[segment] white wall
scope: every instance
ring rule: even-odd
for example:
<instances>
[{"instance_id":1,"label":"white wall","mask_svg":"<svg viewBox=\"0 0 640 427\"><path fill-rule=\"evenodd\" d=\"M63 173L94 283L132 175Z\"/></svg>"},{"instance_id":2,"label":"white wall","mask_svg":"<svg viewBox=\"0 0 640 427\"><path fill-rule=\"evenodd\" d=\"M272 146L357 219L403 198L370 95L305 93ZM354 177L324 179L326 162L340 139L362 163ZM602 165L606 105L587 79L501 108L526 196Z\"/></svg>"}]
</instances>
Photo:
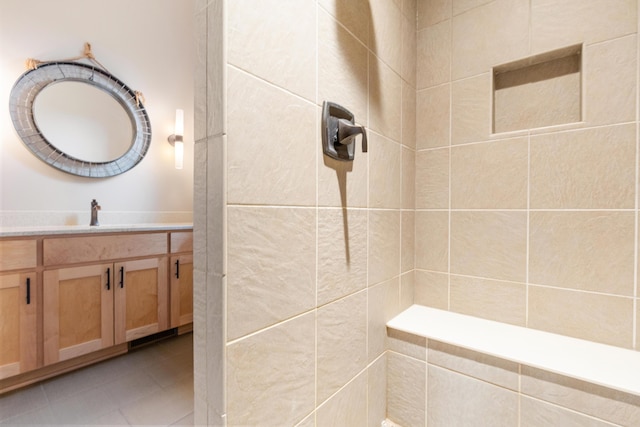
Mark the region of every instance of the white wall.
<instances>
[{"instance_id":1,"label":"white wall","mask_svg":"<svg viewBox=\"0 0 640 427\"><path fill-rule=\"evenodd\" d=\"M194 57L193 0L1 0L0 8L0 225L50 225L82 223L88 214L91 199L97 199L102 207L101 222L142 222L191 221L193 194L193 81ZM35 157L20 140L12 125L8 107L11 87L26 70L24 64L26 58L45 60L64 59L82 54L84 42L91 42L95 57L113 74L133 89L143 92L152 127L152 141L147 156L136 167L119 176L103 179L93 179L73 176L53 168ZM185 110L185 168L177 171L173 166L173 151L165 138L172 133L176 107Z\"/></svg>"}]
</instances>

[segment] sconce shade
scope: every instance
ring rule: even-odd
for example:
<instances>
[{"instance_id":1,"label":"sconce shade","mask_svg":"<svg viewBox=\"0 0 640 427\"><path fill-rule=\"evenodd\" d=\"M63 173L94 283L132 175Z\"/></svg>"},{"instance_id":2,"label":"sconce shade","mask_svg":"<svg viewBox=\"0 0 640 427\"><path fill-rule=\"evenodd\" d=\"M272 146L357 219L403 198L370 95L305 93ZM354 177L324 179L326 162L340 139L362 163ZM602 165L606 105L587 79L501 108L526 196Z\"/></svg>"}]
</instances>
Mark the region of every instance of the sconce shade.
<instances>
[{"instance_id":1,"label":"sconce shade","mask_svg":"<svg viewBox=\"0 0 640 427\"><path fill-rule=\"evenodd\" d=\"M175 168L178 169L183 169L184 150L184 146L183 141L176 140L174 144L174 156Z\"/></svg>"},{"instance_id":2,"label":"sconce shade","mask_svg":"<svg viewBox=\"0 0 640 427\"><path fill-rule=\"evenodd\" d=\"M175 126L175 132L174 132L176 136L183 136L184 134L184 111L181 109L177 109L176 111Z\"/></svg>"},{"instance_id":3,"label":"sconce shade","mask_svg":"<svg viewBox=\"0 0 640 427\"><path fill-rule=\"evenodd\" d=\"M176 110L174 134L169 136L168 139L169 143L174 147L174 164L176 169L183 169L184 151L183 135L184 131L184 112L181 108Z\"/></svg>"}]
</instances>

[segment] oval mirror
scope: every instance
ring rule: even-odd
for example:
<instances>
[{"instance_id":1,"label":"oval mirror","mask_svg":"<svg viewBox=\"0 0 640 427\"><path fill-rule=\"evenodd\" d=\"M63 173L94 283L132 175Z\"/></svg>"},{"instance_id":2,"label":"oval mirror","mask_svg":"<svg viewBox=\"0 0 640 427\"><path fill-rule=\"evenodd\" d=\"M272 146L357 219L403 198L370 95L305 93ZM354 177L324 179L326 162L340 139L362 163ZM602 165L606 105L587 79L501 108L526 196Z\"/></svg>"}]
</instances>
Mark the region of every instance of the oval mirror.
<instances>
[{"instance_id":1,"label":"oval mirror","mask_svg":"<svg viewBox=\"0 0 640 427\"><path fill-rule=\"evenodd\" d=\"M134 92L123 83L102 69L78 63L64 62L44 63L22 75L15 84L11 92L10 111L13 123L22 140L34 155L50 165L70 174L88 177L105 177L117 175L130 169L139 163L147 152L151 137L151 127L146 111Z\"/></svg>"},{"instance_id":2,"label":"oval mirror","mask_svg":"<svg viewBox=\"0 0 640 427\"><path fill-rule=\"evenodd\" d=\"M75 81L62 81L45 87L34 100L33 111L35 122L42 133L53 146L71 156L89 162L101 162L112 161L124 155L131 145L133 132L130 120L126 112L116 100L106 92L94 86Z\"/></svg>"}]
</instances>

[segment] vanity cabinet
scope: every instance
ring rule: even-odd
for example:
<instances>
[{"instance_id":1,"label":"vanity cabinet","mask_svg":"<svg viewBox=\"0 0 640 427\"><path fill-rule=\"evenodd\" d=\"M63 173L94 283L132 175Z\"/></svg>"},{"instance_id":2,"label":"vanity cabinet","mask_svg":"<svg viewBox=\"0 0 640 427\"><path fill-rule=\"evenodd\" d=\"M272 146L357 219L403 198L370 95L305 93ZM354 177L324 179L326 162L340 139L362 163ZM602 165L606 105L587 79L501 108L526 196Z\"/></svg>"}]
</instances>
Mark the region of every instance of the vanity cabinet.
<instances>
[{"instance_id":1,"label":"vanity cabinet","mask_svg":"<svg viewBox=\"0 0 640 427\"><path fill-rule=\"evenodd\" d=\"M113 263L49 270L44 272L43 296L44 308L44 364L48 365L102 349L114 345L114 309Z\"/></svg>"},{"instance_id":2,"label":"vanity cabinet","mask_svg":"<svg viewBox=\"0 0 640 427\"><path fill-rule=\"evenodd\" d=\"M193 255L180 255L171 257L172 272L171 279L171 327L178 327L186 325L193 322Z\"/></svg>"},{"instance_id":3,"label":"vanity cabinet","mask_svg":"<svg viewBox=\"0 0 640 427\"><path fill-rule=\"evenodd\" d=\"M0 393L127 352L132 341L174 328L180 333L190 330L193 317L193 232L187 228L175 229L167 227L140 231L102 231L8 237L0 235Z\"/></svg>"},{"instance_id":4,"label":"vanity cabinet","mask_svg":"<svg viewBox=\"0 0 640 427\"><path fill-rule=\"evenodd\" d=\"M43 288L44 300L44 364L48 365L156 333L169 328L168 313L167 256L156 257L44 270ZM167 254L167 238L165 233L121 236L80 237L44 240L44 263L71 264L121 256L150 255L154 253Z\"/></svg>"},{"instance_id":5,"label":"vanity cabinet","mask_svg":"<svg viewBox=\"0 0 640 427\"><path fill-rule=\"evenodd\" d=\"M26 372L37 367L37 304L34 295L36 280L35 271L30 273L8 274L0 275L0 379Z\"/></svg>"},{"instance_id":6,"label":"vanity cabinet","mask_svg":"<svg viewBox=\"0 0 640 427\"><path fill-rule=\"evenodd\" d=\"M165 330L169 328L167 273L167 258L163 257L123 262L115 264L116 285L115 290L114 315L115 344L127 342Z\"/></svg>"},{"instance_id":7,"label":"vanity cabinet","mask_svg":"<svg viewBox=\"0 0 640 427\"><path fill-rule=\"evenodd\" d=\"M172 256L171 259L171 276L170 281L171 293L171 327L179 327L187 325L193 322L193 257L192 253L193 243L193 232L177 232L171 234L170 244Z\"/></svg>"},{"instance_id":8,"label":"vanity cabinet","mask_svg":"<svg viewBox=\"0 0 640 427\"><path fill-rule=\"evenodd\" d=\"M39 304L37 285L37 274L35 269L37 265L37 244L35 240L9 240L0 242L0 380L32 370L38 367L37 351L37 316Z\"/></svg>"}]
</instances>

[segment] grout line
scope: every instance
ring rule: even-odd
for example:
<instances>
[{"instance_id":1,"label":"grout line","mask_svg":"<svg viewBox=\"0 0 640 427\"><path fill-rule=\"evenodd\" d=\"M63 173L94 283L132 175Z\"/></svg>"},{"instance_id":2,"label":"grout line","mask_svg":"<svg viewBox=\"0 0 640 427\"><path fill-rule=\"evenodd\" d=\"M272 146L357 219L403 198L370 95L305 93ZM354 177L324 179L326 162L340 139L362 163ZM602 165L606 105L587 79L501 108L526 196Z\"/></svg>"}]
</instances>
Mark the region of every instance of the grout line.
<instances>
[{"instance_id":1,"label":"grout line","mask_svg":"<svg viewBox=\"0 0 640 427\"><path fill-rule=\"evenodd\" d=\"M588 47L601 45L617 41L624 38L629 37L636 36L637 34L635 31L619 35L612 38L608 38L604 40L597 41L591 42L583 42L583 46L588 46ZM583 51L584 53L584 48Z\"/></svg>"},{"instance_id":2,"label":"grout line","mask_svg":"<svg viewBox=\"0 0 640 427\"><path fill-rule=\"evenodd\" d=\"M449 131L447 148L448 148L448 210L447 208L448 216L447 249L447 309L451 311L451 255L452 221L452 170L453 114L453 79L452 54L449 57ZM453 40L454 36L453 31L453 1L451 8L451 16L449 28L449 52L453 52Z\"/></svg>"},{"instance_id":3,"label":"grout line","mask_svg":"<svg viewBox=\"0 0 640 427\"><path fill-rule=\"evenodd\" d=\"M592 209L554 208L545 209L543 208L534 208L529 210L532 212L567 212L588 213L593 212L632 213L636 212L634 208L606 209ZM511 209L501 208L492 209L478 208L452 208L451 212L502 212L527 212L527 208L515 208ZM420 208L415 210L418 212L430 212L447 211L447 208ZM383 208L378 210L384 210Z\"/></svg>"},{"instance_id":4,"label":"grout line","mask_svg":"<svg viewBox=\"0 0 640 427\"><path fill-rule=\"evenodd\" d=\"M527 191L526 236L525 274L525 327L529 327L529 269L530 247L530 222L531 206L530 201L531 179L531 136L529 135L527 139Z\"/></svg>"},{"instance_id":5,"label":"grout line","mask_svg":"<svg viewBox=\"0 0 640 427\"><path fill-rule=\"evenodd\" d=\"M638 350L639 343L637 339L638 333L638 325L640 321L638 318L638 264L639 246L638 241L640 238L640 233L638 221L638 209L639 207L638 200L640 196L639 189L639 180L640 178L638 170L640 163L640 107L640 89L638 85L640 82L640 65L636 57L636 142L635 175L635 192L634 241L634 297L632 307L632 348ZM636 41L637 49L640 49L640 38L636 32ZM640 17L640 8L637 12L637 16ZM638 21L638 30L640 30L640 21Z\"/></svg>"},{"instance_id":6,"label":"grout line","mask_svg":"<svg viewBox=\"0 0 640 427\"><path fill-rule=\"evenodd\" d=\"M286 323L296 320L304 316L317 312L317 308L311 308L295 315L279 321L262 328L233 339L226 342L224 347L229 347L242 341L250 338L272 329L282 326Z\"/></svg>"},{"instance_id":7,"label":"grout line","mask_svg":"<svg viewBox=\"0 0 640 427\"><path fill-rule=\"evenodd\" d=\"M577 122L559 125L557 127L542 128L538 128L527 130L521 130L510 132L492 134L486 139L449 145L452 147L463 147L515 139L519 138L551 136L565 133L586 131L616 127L621 126L636 125L636 121L626 121L615 123L594 125L590 125L585 122ZM423 148L416 148L417 152L431 151L448 147L444 144L443 146Z\"/></svg>"},{"instance_id":8,"label":"grout line","mask_svg":"<svg viewBox=\"0 0 640 427\"><path fill-rule=\"evenodd\" d=\"M638 258L639 252L638 241L640 237L639 233L638 214L639 183L638 182L639 179L638 168L640 164L640 131L639 127L640 115L640 95L638 85L640 81L640 66L636 60L636 132L635 183L635 197L634 234L634 297L632 307L632 348L637 349L639 344L637 340L638 330L638 266ZM640 49L640 37L636 36L636 46ZM640 17L640 10L637 12ZM638 25L640 26L640 21Z\"/></svg>"},{"instance_id":9,"label":"grout line","mask_svg":"<svg viewBox=\"0 0 640 427\"><path fill-rule=\"evenodd\" d=\"M315 106L318 106L316 100L311 100L282 86L278 86L278 85L262 77L252 73L244 69L237 65L231 63L227 63L227 68L231 68L246 75L255 79L281 92L288 94L297 98L302 101ZM316 97L317 100L317 94Z\"/></svg>"},{"instance_id":10,"label":"grout line","mask_svg":"<svg viewBox=\"0 0 640 427\"><path fill-rule=\"evenodd\" d=\"M315 234L315 287L314 342L314 408L312 413L316 411L318 406L318 301L319 267L319 218L320 211L319 206L320 182L320 168L319 164L321 160L320 156L324 156L324 153L316 154L316 179ZM315 44L316 49L315 56L315 94L316 104L320 105L319 92L319 24L320 6L316 1ZM316 148L315 152L318 153L318 142L322 143L319 138L323 131L321 122L316 114L315 123L316 121ZM347 214L346 209L342 207L343 215ZM345 184L345 192L346 190L346 182Z\"/></svg>"},{"instance_id":11,"label":"grout line","mask_svg":"<svg viewBox=\"0 0 640 427\"><path fill-rule=\"evenodd\" d=\"M529 287L536 287L556 290L561 291L579 292L587 294L597 295L620 298L629 298L633 299L634 295L629 295L617 294L591 290L565 287L552 285L533 283L528 283L521 281L480 276L468 274L454 273L448 273L445 271L432 270L426 269L416 268L415 271L420 272L424 272L438 274L449 274L450 276L491 281L501 283L519 285L525 285Z\"/></svg>"},{"instance_id":12,"label":"grout line","mask_svg":"<svg viewBox=\"0 0 640 427\"><path fill-rule=\"evenodd\" d=\"M341 29L345 31L351 36L359 43L368 51L369 49L368 45L369 31L367 27L367 39L366 43L364 42L357 36L348 28L344 24L338 20L339 19L322 6L317 4L317 23L316 28L319 29L319 21L320 9L324 12L337 24L341 27ZM317 36L316 38L317 42L318 40Z\"/></svg>"},{"instance_id":13,"label":"grout line","mask_svg":"<svg viewBox=\"0 0 640 427\"><path fill-rule=\"evenodd\" d=\"M532 55L533 30L532 15L533 17L532 2L533 1L529 0L528 11L529 11L528 22L528 51L529 55Z\"/></svg>"}]
</instances>

